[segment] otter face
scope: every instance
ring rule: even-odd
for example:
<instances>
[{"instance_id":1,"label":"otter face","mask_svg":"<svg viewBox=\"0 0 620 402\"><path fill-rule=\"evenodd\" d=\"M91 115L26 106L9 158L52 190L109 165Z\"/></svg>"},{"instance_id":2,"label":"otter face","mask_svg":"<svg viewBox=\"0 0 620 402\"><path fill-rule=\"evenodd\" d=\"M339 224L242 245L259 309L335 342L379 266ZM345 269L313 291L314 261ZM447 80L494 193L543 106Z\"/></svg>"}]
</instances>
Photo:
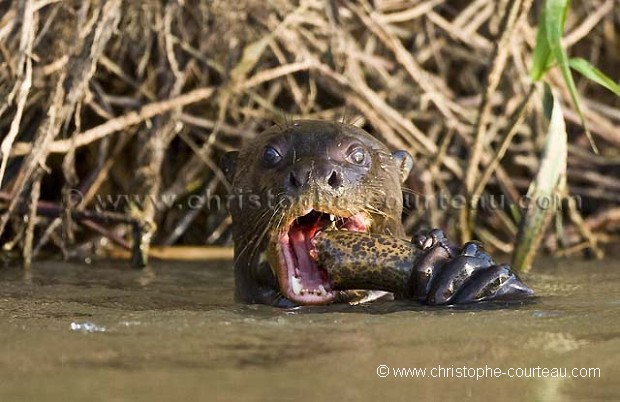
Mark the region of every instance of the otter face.
<instances>
[{"instance_id":1,"label":"otter face","mask_svg":"<svg viewBox=\"0 0 620 402\"><path fill-rule=\"evenodd\" d=\"M312 239L321 230L343 230L402 235L401 217L402 201L401 183L407 176L412 166L412 157L405 151L390 153L386 146L360 128L340 123L307 120L293 122L285 127L276 126L269 129L239 151L228 155L222 167L231 180L236 199L230 204L235 246L236 297L244 302L274 304L284 306L332 303L339 293L332 291L327 273L318 263Z\"/></svg>"}]
</instances>

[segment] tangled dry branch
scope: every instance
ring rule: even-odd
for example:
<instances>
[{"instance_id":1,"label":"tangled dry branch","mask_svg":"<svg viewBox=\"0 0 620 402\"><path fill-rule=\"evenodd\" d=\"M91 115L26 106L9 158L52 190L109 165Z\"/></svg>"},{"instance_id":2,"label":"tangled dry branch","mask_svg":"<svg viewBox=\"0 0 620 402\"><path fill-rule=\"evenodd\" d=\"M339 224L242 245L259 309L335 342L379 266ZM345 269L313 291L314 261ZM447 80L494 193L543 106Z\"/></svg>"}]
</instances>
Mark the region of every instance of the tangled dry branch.
<instances>
[{"instance_id":1,"label":"tangled dry branch","mask_svg":"<svg viewBox=\"0 0 620 402\"><path fill-rule=\"evenodd\" d=\"M191 195L224 193L228 186L216 163L220 155L280 119L309 118L352 121L383 139L392 147L407 149L416 157L416 179L408 182L409 213L405 220L409 231L425 225L456 228L510 253L517 229L509 208L493 208L483 203L464 213L431 200L501 196L514 203L524 194L538 167L542 140L540 100L528 76L540 1L525 0L475 1L415 0L303 0L241 1L207 0L158 2L26 0L0 3L0 237L6 254L17 249L27 263L39 250L62 250L65 256L102 252L110 242L133 248L134 265L144 264L149 244L222 244L228 242L230 221L225 210L214 208L209 201L183 209ZM620 100L586 81L578 81L590 127L602 153L592 154L560 75L552 71L548 80L563 92L570 136L568 181L571 195L580 197L581 206L565 228L549 235L545 246L557 253L572 253L590 246L589 235L604 243L618 240L620 191ZM583 0L571 9L565 43L571 54L583 57L614 76L620 63L620 8L614 0Z\"/></svg>"}]
</instances>

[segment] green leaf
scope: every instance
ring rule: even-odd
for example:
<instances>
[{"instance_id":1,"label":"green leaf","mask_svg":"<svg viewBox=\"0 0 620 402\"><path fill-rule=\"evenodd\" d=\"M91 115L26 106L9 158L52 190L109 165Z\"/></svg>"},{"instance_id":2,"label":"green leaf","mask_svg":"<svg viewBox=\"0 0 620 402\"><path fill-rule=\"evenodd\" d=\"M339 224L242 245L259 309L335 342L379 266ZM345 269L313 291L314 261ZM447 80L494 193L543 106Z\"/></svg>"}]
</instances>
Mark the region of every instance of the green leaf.
<instances>
[{"instance_id":1,"label":"green leaf","mask_svg":"<svg viewBox=\"0 0 620 402\"><path fill-rule=\"evenodd\" d=\"M541 163L535 179L531 184L527 194L529 205L522 215L513 258L513 266L517 271L527 272L530 268L546 230L554 213L558 212L558 202L565 193L565 183L567 160L567 134L562 110L558 99L553 96L549 87L545 84L545 97L544 101L545 115L549 119L549 123Z\"/></svg>"},{"instance_id":2,"label":"green leaf","mask_svg":"<svg viewBox=\"0 0 620 402\"><path fill-rule=\"evenodd\" d=\"M562 45L561 40L563 35L564 25L569 5L569 0L546 0L545 5L545 10L546 18L544 22L549 46L552 54L555 59L569 90L575 108L579 115L581 123L585 130L591 145L595 152L598 153L596 146L586 124L585 117L580 106L578 93L570 68L567 55Z\"/></svg>"},{"instance_id":3,"label":"green leaf","mask_svg":"<svg viewBox=\"0 0 620 402\"><path fill-rule=\"evenodd\" d=\"M592 65L586 60L582 58L570 58L569 63L570 67L577 71L585 77L589 79L606 88L618 96L620 96L620 84L615 82L601 71Z\"/></svg>"},{"instance_id":4,"label":"green leaf","mask_svg":"<svg viewBox=\"0 0 620 402\"><path fill-rule=\"evenodd\" d=\"M537 33L535 46L532 58L532 66L530 72L530 76L533 81L537 81L541 79L549 68L549 67L553 60L547 37L545 26L546 14L544 10L541 13Z\"/></svg>"}]
</instances>

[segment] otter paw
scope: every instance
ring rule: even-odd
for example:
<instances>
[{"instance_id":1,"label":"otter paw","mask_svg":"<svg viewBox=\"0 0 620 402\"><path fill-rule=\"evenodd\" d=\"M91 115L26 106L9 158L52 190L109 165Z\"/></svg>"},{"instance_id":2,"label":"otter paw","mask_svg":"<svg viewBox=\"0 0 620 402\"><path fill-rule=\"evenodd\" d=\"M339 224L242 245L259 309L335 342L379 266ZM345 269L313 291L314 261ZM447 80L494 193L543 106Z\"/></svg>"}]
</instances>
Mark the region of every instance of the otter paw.
<instances>
[{"instance_id":1,"label":"otter paw","mask_svg":"<svg viewBox=\"0 0 620 402\"><path fill-rule=\"evenodd\" d=\"M458 256L448 261L437 271L437 275L433 278L431 286L426 299L427 304L451 304L458 291L476 272L495 266L494 260L483 250L482 246L475 242L468 242L464 246Z\"/></svg>"},{"instance_id":2,"label":"otter paw","mask_svg":"<svg viewBox=\"0 0 620 402\"><path fill-rule=\"evenodd\" d=\"M412 243L422 250L427 250L440 247L451 257L457 255L460 249L446 237L444 232L440 229L433 229L427 233L423 232L416 233L411 240Z\"/></svg>"},{"instance_id":3,"label":"otter paw","mask_svg":"<svg viewBox=\"0 0 620 402\"><path fill-rule=\"evenodd\" d=\"M455 304L469 303L492 300L520 300L534 295L533 290L523 283L507 264L498 265L475 273L462 287L457 293L453 300Z\"/></svg>"},{"instance_id":4,"label":"otter paw","mask_svg":"<svg viewBox=\"0 0 620 402\"><path fill-rule=\"evenodd\" d=\"M445 263L453 258L458 254L459 250L454 244L449 241L442 230L435 229L427 233L421 233L414 235L411 242L415 246L425 252L413 262L413 270L408 287L409 293L404 297L416 299L422 302L426 300L435 277L442 268Z\"/></svg>"}]
</instances>

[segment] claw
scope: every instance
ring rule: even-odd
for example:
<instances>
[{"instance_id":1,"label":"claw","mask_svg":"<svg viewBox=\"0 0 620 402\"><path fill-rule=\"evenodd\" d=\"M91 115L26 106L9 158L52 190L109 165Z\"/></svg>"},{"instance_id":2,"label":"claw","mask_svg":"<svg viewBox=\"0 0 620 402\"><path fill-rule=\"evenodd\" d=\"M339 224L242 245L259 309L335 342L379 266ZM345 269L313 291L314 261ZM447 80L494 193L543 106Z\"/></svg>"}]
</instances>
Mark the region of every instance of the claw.
<instances>
[{"instance_id":1,"label":"claw","mask_svg":"<svg viewBox=\"0 0 620 402\"><path fill-rule=\"evenodd\" d=\"M434 280L427 297L427 303L432 304L446 304L451 303L455 295L466 281L477 271L486 269L495 265L494 261L474 243L469 243L465 245L462 254L451 260L444 265L438 275Z\"/></svg>"},{"instance_id":2,"label":"claw","mask_svg":"<svg viewBox=\"0 0 620 402\"><path fill-rule=\"evenodd\" d=\"M421 249L424 250L430 249L436 247L440 247L444 248L447 253L452 257L458 254L459 248L455 245L445 236L444 232L440 229L434 229L427 233L418 233L414 235L411 241L413 243Z\"/></svg>"},{"instance_id":3,"label":"claw","mask_svg":"<svg viewBox=\"0 0 620 402\"><path fill-rule=\"evenodd\" d=\"M474 241L472 241L465 244L460 254L460 255L465 256L476 258L481 260L480 264L483 264L487 266L496 265L495 261L490 256L489 254L485 252L481 243Z\"/></svg>"},{"instance_id":4,"label":"claw","mask_svg":"<svg viewBox=\"0 0 620 402\"><path fill-rule=\"evenodd\" d=\"M475 273L457 293L453 300L455 304L476 302L488 300L512 300L521 299L532 296L534 294L533 290L523 283L508 265L503 264L498 266L494 266L488 269Z\"/></svg>"}]
</instances>

